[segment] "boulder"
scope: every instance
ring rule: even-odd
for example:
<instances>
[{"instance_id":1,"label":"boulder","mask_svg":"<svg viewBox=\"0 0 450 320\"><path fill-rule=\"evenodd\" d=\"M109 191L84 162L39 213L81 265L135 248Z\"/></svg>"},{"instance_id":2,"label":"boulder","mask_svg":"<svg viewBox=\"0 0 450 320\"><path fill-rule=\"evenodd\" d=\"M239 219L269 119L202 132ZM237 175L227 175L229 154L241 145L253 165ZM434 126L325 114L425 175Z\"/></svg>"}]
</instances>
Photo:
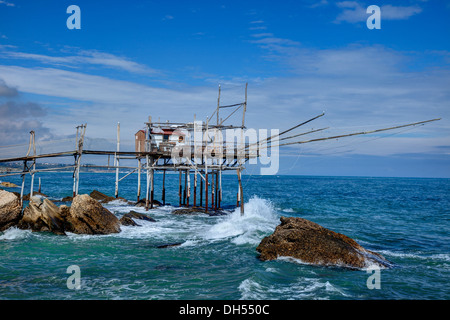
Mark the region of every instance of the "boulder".
<instances>
[{"instance_id":1,"label":"boulder","mask_svg":"<svg viewBox=\"0 0 450 320\"><path fill-rule=\"evenodd\" d=\"M97 190L93 190L90 194L89 196L94 199L102 203L106 203L111 201L116 200L116 198L108 196L102 193Z\"/></svg>"},{"instance_id":2,"label":"boulder","mask_svg":"<svg viewBox=\"0 0 450 320\"><path fill-rule=\"evenodd\" d=\"M46 198L43 199L39 197L32 196L28 205L24 210L22 218L17 225L21 229L28 229L39 232L51 232L57 234L65 235L65 221L61 214L60 208Z\"/></svg>"},{"instance_id":3,"label":"boulder","mask_svg":"<svg viewBox=\"0 0 450 320\"><path fill-rule=\"evenodd\" d=\"M139 201L134 204L137 207L145 207L146 205L146 199L140 199ZM159 201L154 199L153 202L153 206L162 206L163 204Z\"/></svg>"},{"instance_id":4,"label":"boulder","mask_svg":"<svg viewBox=\"0 0 450 320\"><path fill-rule=\"evenodd\" d=\"M140 226L140 225L136 223L133 219L126 214L118 221L124 226Z\"/></svg>"},{"instance_id":5,"label":"boulder","mask_svg":"<svg viewBox=\"0 0 450 320\"><path fill-rule=\"evenodd\" d=\"M21 217L21 210L20 199L13 193L4 190L0 190L0 232L5 230L17 224Z\"/></svg>"},{"instance_id":6,"label":"boulder","mask_svg":"<svg viewBox=\"0 0 450 320\"><path fill-rule=\"evenodd\" d=\"M15 184L10 182L3 181L5 182L1 182L0 185L1 186L9 188L15 188L19 187Z\"/></svg>"},{"instance_id":7,"label":"boulder","mask_svg":"<svg viewBox=\"0 0 450 320\"><path fill-rule=\"evenodd\" d=\"M259 258L264 261L277 259L279 257L292 257L300 260L305 263L316 265L348 267L349 268L365 268L371 265L376 265L380 267L388 267L391 265L384 257L377 253L365 249L352 239L342 234L337 233L308 220L302 218L286 217L280 217L281 224L277 226L273 234L264 238L256 249L260 254Z\"/></svg>"},{"instance_id":8,"label":"boulder","mask_svg":"<svg viewBox=\"0 0 450 320\"><path fill-rule=\"evenodd\" d=\"M116 198L114 197L108 196L102 193L97 190L93 190L90 194L90 197L102 203L106 203L117 200L121 200L131 204L127 199L120 197Z\"/></svg>"},{"instance_id":9,"label":"boulder","mask_svg":"<svg viewBox=\"0 0 450 320\"><path fill-rule=\"evenodd\" d=\"M134 211L133 210L123 216L126 216L135 219L145 220L148 221L152 222L156 222L156 220L151 217L148 216L148 215Z\"/></svg>"},{"instance_id":10,"label":"boulder","mask_svg":"<svg viewBox=\"0 0 450 320\"><path fill-rule=\"evenodd\" d=\"M102 206L99 202L85 193L84 195L77 195L73 200L70 210L64 209L64 213L66 221L66 230L78 234L107 234L120 232L120 223L118 218L107 209Z\"/></svg>"}]
</instances>

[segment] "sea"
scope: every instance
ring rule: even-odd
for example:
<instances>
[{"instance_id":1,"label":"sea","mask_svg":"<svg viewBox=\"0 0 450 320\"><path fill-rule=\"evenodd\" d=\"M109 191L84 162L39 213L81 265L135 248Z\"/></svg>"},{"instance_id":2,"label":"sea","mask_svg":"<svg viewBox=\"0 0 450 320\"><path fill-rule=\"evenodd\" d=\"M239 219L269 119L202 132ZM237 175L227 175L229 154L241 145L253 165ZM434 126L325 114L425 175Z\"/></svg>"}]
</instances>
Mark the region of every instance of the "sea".
<instances>
[{"instance_id":1,"label":"sea","mask_svg":"<svg viewBox=\"0 0 450 320\"><path fill-rule=\"evenodd\" d=\"M149 210L118 200L103 205L119 218L132 210L150 215L156 222L135 220L141 226L121 226L121 233L106 235L79 235L69 233L65 236L12 228L0 233L0 300L7 300L238 300L446 300L450 298L450 179L310 176L273 176L243 175L244 201L244 216L236 206L236 198L238 187L236 175L223 175L223 208L228 214L213 216L202 213L190 215L176 215L171 212L178 207L178 174L166 174L166 205ZM256 248L262 239L271 234L279 223L281 216L304 218L352 238L365 248L380 253L391 262L392 267L375 270L369 268L356 270L333 266L315 266L285 256L272 261L260 261ZM70 172L40 173L42 191L58 205L65 204L58 201L72 193L73 178ZM82 173L80 177L79 194L89 194L94 188L110 196L114 195L115 173ZM131 200L136 200L138 174L132 174L119 183L119 196ZM155 174L155 198L161 201L162 175ZM20 177L1 178L20 185ZM74 270L78 270L78 287L73 286ZM30 177L27 177L25 193L29 192ZM181 245L158 248L173 243ZM9 191L21 191L16 188L8 188Z\"/></svg>"}]
</instances>

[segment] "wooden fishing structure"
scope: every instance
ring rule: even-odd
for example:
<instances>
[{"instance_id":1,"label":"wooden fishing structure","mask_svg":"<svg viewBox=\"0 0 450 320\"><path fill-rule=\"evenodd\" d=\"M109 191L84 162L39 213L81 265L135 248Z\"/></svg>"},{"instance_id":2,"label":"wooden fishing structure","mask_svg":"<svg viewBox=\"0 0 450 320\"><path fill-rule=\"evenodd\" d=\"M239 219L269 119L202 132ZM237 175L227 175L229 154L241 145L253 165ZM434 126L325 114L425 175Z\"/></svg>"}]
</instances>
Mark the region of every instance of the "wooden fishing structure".
<instances>
[{"instance_id":1,"label":"wooden fishing structure","mask_svg":"<svg viewBox=\"0 0 450 320\"><path fill-rule=\"evenodd\" d=\"M72 193L74 197L78 194L81 168L87 167L109 169L115 169L115 198L119 197L120 181L134 173L138 173L137 190L137 202L141 201L141 174L145 173L146 178L145 201L145 209L152 209L155 202L155 172L162 172L161 204L166 205L166 193L165 184L166 172L178 172L178 190L179 206L203 208L205 212L220 210L222 205L222 172L235 171L237 176L236 206L240 208L241 215L244 215L244 194L242 182L242 174L246 162L253 158L258 158L263 150L267 148L308 143L374 133L408 127L416 126L439 120L440 118L373 130L313 139L281 142L329 129L323 128L306 131L289 136L285 135L323 116L324 112L272 136L250 143L245 142L244 135L247 104L247 85L246 83L244 101L229 105L221 105L221 87L219 86L217 105L212 115L204 121L195 121L186 123L164 122L153 122L150 116L145 124L145 130L140 130L136 135L136 147L134 151L120 151L120 123L117 124L117 145L116 150L103 151L85 149L84 146L87 124L76 126L76 144L73 150L62 152L36 154L35 132L31 130L28 150L25 156L10 158L0 158L0 163L15 162L23 162L23 169L19 171L0 173L0 177L18 175L22 177L20 200L23 202L26 175L31 175L30 198L34 194L35 173L73 169L73 180ZM74 164L70 165L46 169L36 169L36 160L61 157L74 157ZM109 156L107 165L82 165L81 160L83 155ZM241 140L230 143L219 139L226 130L239 130ZM232 125L224 123L238 111L242 112L241 123ZM137 161L137 166L125 166L120 163L124 159ZM224 120L220 117L222 109L230 110ZM132 170L120 177L120 169ZM113 166L108 162L111 156L114 160ZM41 187L39 178L39 193ZM194 139L199 135L201 139ZM216 122L212 121L214 115ZM190 182L193 175L193 183Z\"/></svg>"}]
</instances>

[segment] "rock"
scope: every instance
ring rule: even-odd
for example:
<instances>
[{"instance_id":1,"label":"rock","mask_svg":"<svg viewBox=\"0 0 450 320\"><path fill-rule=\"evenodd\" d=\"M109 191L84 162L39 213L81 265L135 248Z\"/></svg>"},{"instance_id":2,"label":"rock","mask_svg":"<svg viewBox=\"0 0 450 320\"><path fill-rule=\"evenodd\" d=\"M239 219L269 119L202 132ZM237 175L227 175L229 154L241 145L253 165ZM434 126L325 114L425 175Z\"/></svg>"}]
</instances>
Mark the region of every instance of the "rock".
<instances>
[{"instance_id":1,"label":"rock","mask_svg":"<svg viewBox=\"0 0 450 320\"><path fill-rule=\"evenodd\" d=\"M327 229L315 223L305 219L299 218L292 218L280 217L281 224L277 226L273 234L263 239L256 249L260 254L260 259L264 261L277 259L282 256L292 257L313 265L334 266L338 266L352 268L364 268L370 265L376 265L382 267L388 267L391 265L384 257L377 253L365 249L352 239L346 236Z\"/></svg>"},{"instance_id":2,"label":"rock","mask_svg":"<svg viewBox=\"0 0 450 320\"><path fill-rule=\"evenodd\" d=\"M61 209L45 197L42 201L41 197L32 196L28 205L24 210L23 216L17 226L21 229L28 229L39 232L51 232L56 234L65 235L65 221L61 214Z\"/></svg>"},{"instance_id":3,"label":"rock","mask_svg":"<svg viewBox=\"0 0 450 320\"><path fill-rule=\"evenodd\" d=\"M137 207L145 207L146 205L146 199L142 199L140 200L134 204ZM163 204L157 200L154 199L153 202L153 206L162 206Z\"/></svg>"},{"instance_id":4,"label":"rock","mask_svg":"<svg viewBox=\"0 0 450 320\"><path fill-rule=\"evenodd\" d=\"M79 234L107 234L120 232L120 223L118 218L108 210L102 206L99 202L85 193L84 195L77 195L73 200L72 204L68 213L66 208L64 214L67 214L66 219L66 224L67 231Z\"/></svg>"},{"instance_id":5,"label":"rock","mask_svg":"<svg viewBox=\"0 0 450 320\"><path fill-rule=\"evenodd\" d=\"M0 232L5 230L17 224L21 217L21 211L20 199L13 193L4 190L0 190Z\"/></svg>"},{"instance_id":6,"label":"rock","mask_svg":"<svg viewBox=\"0 0 450 320\"><path fill-rule=\"evenodd\" d=\"M201 207L189 207L187 208L182 208L176 209L172 211L172 214L183 215L193 215L201 213L206 213L205 208ZM210 216L218 216L227 215L228 213L224 211L220 210L217 210L209 209L207 213Z\"/></svg>"},{"instance_id":7,"label":"rock","mask_svg":"<svg viewBox=\"0 0 450 320\"><path fill-rule=\"evenodd\" d=\"M122 217L120 220L120 221L122 225L133 226L140 226L140 225L136 223L133 219L145 220L146 221L156 222L156 220L146 215L147 214L139 213L133 210L128 213L122 216Z\"/></svg>"},{"instance_id":8,"label":"rock","mask_svg":"<svg viewBox=\"0 0 450 320\"><path fill-rule=\"evenodd\" d=\"M108 196L96 190L93 190L90 194L89 196L94 199L102 203L106 203L111 201L116 200L116 198Z\"/></svg>"},{"instance_id":9,"label":"rock","mask_svg":"<svg viewBox=\"0 0 450 320\"><path fill-rule=\"evenodd\" d=\"M61 202L71 202L73 201L73 197L71 196L67 196L63 198L62 197Z\"/></svg>"},{"instance_id":10,"label":"rock","mask_svg":"<svg viewBox=\"0 0 450 320\"><path fill-rule=\"evenodd\" d=\"M4 187L11 188L17 188L18 186L16 184L4 181L5 182L1 182L0 185Z\"/></svg>"},{"instance_id":11,"label":"rock","mask_svg":"<svg viewBox=\"0 0 450 320\"><path fill-rule=\"evenodd\" d=\"M141 226L135 222L132 218L126 215L125 215L119 220L122 225L127 226Z\"/></svg>"},{"instance_id":12,"label":"rock","mask_svg":"<svg viewBox=\"0 0 450 320\"><path fill-rule=\"evenodd\" d=\"M183 243L181 242L177 243L175 243L160 245L157 246L157 248L167 248L172 247L179 246Z\"/></svg>"},{"instance_id":13,"label":"rock","mask_svg":"<svg viewBox=\"0 0 450 320\"><path fill-rule=\"evenodd\" d=\"M128 213L124 215L134 219L146 220L147 221L156 222L156 220L152 218L145 214L137 212L132 210Z\"/></svg>"}]
</instances>

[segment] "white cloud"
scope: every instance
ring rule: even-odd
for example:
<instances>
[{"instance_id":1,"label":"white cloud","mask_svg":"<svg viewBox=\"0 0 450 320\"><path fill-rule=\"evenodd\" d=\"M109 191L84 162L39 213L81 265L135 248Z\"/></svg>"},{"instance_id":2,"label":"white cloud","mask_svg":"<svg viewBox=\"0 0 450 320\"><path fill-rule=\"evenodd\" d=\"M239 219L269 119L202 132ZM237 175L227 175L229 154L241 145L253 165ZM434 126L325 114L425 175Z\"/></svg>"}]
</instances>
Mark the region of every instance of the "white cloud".
<instances>
[{"instance_id":1,"label":"white cloud","mask_svg":"<svg viewBox=\"0 0 450 320\"><path fill-rule=\"evenodd\" d=\"M81 65L93 65L127 71L131 73L146 74L156 74L158 71L141 64L137 63L126 58L107 53L100 52L95 50L79 50L75 55L59 56L54 56L22 52L10 50L12 48L7 47L3 47L0 55L6 58L29 60L37 61L41 63L67 67L75 68Z\"/></svg>"},{"instance_id":2,"label":"white cloud","mask_svg":"<svg viewBox=\"0 0 450 320\"><path fill-rule=\"evenodd\" d=\"M14 7L16 5L13 3L9 2L1 0L0 0L0 4L2 4L10 7Z\"/></svg>"}]
</instances>

